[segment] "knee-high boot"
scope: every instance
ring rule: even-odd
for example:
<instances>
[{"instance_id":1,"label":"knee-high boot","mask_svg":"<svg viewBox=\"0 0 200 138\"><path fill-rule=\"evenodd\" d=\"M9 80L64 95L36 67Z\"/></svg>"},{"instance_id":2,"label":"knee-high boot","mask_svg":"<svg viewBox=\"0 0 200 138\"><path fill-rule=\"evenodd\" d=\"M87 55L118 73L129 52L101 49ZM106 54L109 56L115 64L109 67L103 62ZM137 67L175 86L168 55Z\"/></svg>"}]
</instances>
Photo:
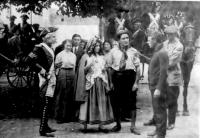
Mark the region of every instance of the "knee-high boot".
<instances>
[{"instance_id":1,"label":"knee-high boot","mask_svg":"<svg viewBox=\"0 0 200 138\"><path fill-rule=\"evenodd\" d=\"M50 128L48 125L48 107L49 109L48 105L49 107L50 98L49 97L45 97L45 100L43 108L41 120L39 132L41 136L50 136L52 135L48 135L45 133L50 133L55 131L55 130Z\"/></svg>"},{"instance_id":2,"label":"knee-high boot","mask_svg":"<svg viewBox=\"0 0 200 138\"><path fill-rule=\"evenodd\" d=\"M135 134L138 135L140 135L140 133L137 129L135 125L136 119L136 110L132 110L131 113L131 126L130 131Z\"/></svg>"}]
</instances>

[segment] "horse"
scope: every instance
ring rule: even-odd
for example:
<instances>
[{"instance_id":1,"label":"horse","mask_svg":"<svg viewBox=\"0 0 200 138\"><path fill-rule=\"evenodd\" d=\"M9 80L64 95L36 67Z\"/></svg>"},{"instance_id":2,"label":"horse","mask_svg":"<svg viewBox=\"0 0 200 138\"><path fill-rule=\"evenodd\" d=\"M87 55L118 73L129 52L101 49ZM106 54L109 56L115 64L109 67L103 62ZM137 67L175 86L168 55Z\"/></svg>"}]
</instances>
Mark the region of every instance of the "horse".
<instances>
[{"instance_id":1,"label":"horse","mask_svg":"<svg viewBox=\"0 0 200 138\"><path fill-rule=\"evenodd\" d=\"M188 89L188 85L190 80L190 76L194 61L194 56L195 51L194 42L196 38L195 34L195 30L194 26L190 23L188 23L183 29L181 35L181 41L184 47L184 50L182 55L182 59L180 63L183 79L183 115L185 116L189 116L189 112L187 102Z\"/></svg>"}]
</instances>

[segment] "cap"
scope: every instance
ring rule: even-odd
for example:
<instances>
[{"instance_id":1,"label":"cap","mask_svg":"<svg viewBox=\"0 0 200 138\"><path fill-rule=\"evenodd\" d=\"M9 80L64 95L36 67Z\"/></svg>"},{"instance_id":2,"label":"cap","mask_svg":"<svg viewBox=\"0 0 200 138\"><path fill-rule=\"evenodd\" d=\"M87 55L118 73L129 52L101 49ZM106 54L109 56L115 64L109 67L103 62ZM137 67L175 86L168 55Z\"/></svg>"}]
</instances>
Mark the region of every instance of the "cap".
<instances>
[{"instance_id":1,"label":"cap","mask_svg":"<svg viewBox=\"0 0 200 138\"><path fill-rule=\"evenodd\" d=\"M24 14L20 16L22 18L29 19L28 15Z\"/></svg>"},{"instance_id":2,"label":"cap","mask_svg":"<svg viewBox=\"0 0 200 138\"><path fill-rule=\"evenodd\" d=\"M114 9L120 12L129 12L129 9L121 6L117 7Z\"/></svg>"},{"instance_id":3,"label":"cap","mask_svg":"<svg viewBox=\"0 0 200 138\"><path fill-rule=\"evenodd\" d=\"M11 17L10 15L10 20L15 20L16 18L16 16L12 15Z\"/></svg>"}]
</instances>

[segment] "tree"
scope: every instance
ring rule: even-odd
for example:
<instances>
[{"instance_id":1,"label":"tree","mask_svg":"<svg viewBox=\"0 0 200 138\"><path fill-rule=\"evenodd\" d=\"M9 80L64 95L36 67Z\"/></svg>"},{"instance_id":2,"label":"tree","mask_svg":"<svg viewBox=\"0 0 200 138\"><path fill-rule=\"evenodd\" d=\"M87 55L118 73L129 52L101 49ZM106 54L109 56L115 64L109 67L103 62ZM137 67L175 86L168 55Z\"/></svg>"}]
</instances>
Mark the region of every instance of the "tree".
<instances>
[{"instance_id":1,"label":"tree","mask_svg":"<svg viewBox=\"0 0 200 138\"><path fill-rule=\"evenodd\" d=\"M95 15L99 17L106 16L111 12L113 12L113 10L119 2L121 0L29 0L4 0L0 2L0 9L2 9L9 8L10 4L14 5L18 7L17 9L19 12L26 13L32 11L33 13L41 15L44 8L46 9L50 8L51 4L54 3L59 7L59 10L56 12L59 14L71 16L76 16L76 15L84 17L90 16L94 16Z\"/></svg>"}]
</instances>

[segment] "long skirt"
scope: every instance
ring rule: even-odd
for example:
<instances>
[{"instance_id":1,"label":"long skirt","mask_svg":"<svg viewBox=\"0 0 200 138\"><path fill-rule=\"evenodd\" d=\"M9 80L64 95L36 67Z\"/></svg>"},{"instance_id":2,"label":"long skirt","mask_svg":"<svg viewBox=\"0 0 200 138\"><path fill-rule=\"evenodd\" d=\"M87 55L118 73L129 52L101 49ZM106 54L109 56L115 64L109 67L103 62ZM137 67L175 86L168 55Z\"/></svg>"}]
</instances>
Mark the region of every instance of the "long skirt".
<instances>
[{"instance_id":1,"label":"long skirt","mask_svg":"<svg viewBox=\"0 0 200 138\"><path fill-rule=\"evenodd\" d=\"M56 120L63 121L67 122L72 121L73 115L73 111L74 109L72 108L73 100L73 84L75 73L73 69L61 69L58 74L57 79L55 95L56 100L55 105L55 116Z\"/></svg>"},{"instance_id":2,"label":"long skirt","mask_svg":"<svg viewBox=\"0 0 200 138\"><path fill-rule=\"evenodd\" d=\"M95 82L91 89L87 91L88 93L88 97L85 103L81 104L80 108L80 112L79 117L81 123L94 124L103 124L103 125L107 124L112 123L114 119L113 115L113 111L111 105L110 99L105 86L104 82L100 78L96 78L95 81Z\"/></svg>"}]
</instances>

